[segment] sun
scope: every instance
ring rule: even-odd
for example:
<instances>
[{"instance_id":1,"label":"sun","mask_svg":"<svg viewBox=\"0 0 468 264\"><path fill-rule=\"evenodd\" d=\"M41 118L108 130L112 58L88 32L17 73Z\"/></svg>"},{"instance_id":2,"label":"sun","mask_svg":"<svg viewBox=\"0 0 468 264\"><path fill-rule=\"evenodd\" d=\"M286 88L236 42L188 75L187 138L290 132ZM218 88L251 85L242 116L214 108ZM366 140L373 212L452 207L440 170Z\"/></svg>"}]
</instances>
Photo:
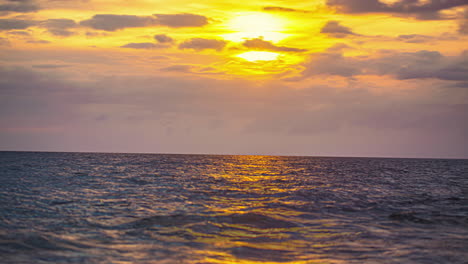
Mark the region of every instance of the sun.
<instances>
[{"instance_id":1,"label":"sun","mask_svg":"<svg viewBox=\"0 0 468 264\"><path fill-rule=\"evenodd\" d=\"M258 51L250 51L235 56L246 60L251 62L264 61L270 61L277 60L279 56L279 54L274 52Z\"/></svg>"},{"instance_id":2,"label":"sun","mask_svg":"<svg viewBox=\"0 0 468 264\"><path fill-rule=\"evenodd\" d=\"M226 28L233 33L224 34L223 37L228 40L236 42L241 42L247 39L260 38L269 41L277 42L285 38L289 35L281 32L284 31L286 22L281 18L270 14L258 12L241 12L243 13L238 13L226 23Z\"/></svg>"}]
</instances>

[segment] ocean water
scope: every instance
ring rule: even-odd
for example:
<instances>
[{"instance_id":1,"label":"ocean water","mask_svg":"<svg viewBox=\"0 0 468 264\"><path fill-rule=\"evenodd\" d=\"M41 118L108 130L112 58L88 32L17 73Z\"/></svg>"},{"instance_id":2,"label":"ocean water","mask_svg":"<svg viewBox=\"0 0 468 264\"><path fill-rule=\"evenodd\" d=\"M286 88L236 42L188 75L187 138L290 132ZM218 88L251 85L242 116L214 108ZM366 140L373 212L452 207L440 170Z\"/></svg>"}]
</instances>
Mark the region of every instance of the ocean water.
<instances>
[{"instance_id":1,"label":"ocean water","mask_svg":"<svg viewBox=\"0 0 468 264\"><path fill-rule=\"evenodd\" d=\"M123 154L0 152L0 263L9 263L468 263L468 160L348 158L313 157Z\"/></svg>"}]
</instances>

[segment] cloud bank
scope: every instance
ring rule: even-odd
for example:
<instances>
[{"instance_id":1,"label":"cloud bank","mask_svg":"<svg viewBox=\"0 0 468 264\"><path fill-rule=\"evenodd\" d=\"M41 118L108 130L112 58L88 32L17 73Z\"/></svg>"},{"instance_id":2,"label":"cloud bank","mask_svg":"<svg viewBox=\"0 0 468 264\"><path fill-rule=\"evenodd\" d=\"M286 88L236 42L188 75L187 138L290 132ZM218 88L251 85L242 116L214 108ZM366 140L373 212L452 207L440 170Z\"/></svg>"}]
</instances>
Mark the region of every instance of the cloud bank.
<instances>
[{"instance_id":1,"label":"cloud bank","mask_svg":"<svg viewBox=\"0 0 468 264\"><path fill-rule=\"evenodd\" d=\"M322 74L348 77L362 75L390 75L400 80L419 79L435 79L451 81L468 81L468 52L466 51L458 56L445 56L436 51L429 51L424 50L416 52L393 53L377 58L362 58L346 57L339 53L330 52L311 54L310 62L305 65L306 69L301 73L305 77Z\"/></svg>"},{"instance_id":2,"label":"cloud bank","mask_svg":"<svg viewBox=\"0 0 468 264\"><path fill-rule=\"evenodd\" d=\"M383 2L379 0L327 0L327 5L336 8L339 12L355 14L364 13L386 13L413 16L420 19L442 19L446 18L439 12L457 7L467 6L468 2L465 0L429 0L425 1L419 0L401 0L391 3Z\"/></svg>"},{"instance_id":3,"label":"cloud bank","mask_svg":"<svg viewBox=\"0 0 468 264\"><path fill-rule=\"evenodd\" d=\"M339 21L328 21L322 28L320 32L326 34L328 34L334 37L341 38L345 37L349 35L357 35L348 27L341 25Z\"/></svg>"},{"instance_id":4,"label":"cloud bank","mask_svg":"<svg viewBox=\"0 0 468 264\"><path fill-rule=\"evenodd\" d=\"M223 49L226 46L227 42L223 40L212 39L198 38L194 38L187 40L182 43L179 45L179 49L192 49L201 51L202 50L211 49L219 51Z\"/></svg>"},{"instance_id":5,"label":"cloud bank","mask_svg":"<svg viewBox=\"0 0 468 264\"><path fill-rule=\"evenodd\" d=\"M0 30L8 30L25 29L34 25L35 25L35 21L18 19L0 19Z\"/></svg>"},{"instance_id":6,"label":"cloud bank","mask_svg":"<svg viewBox=\"0 0 468 264\"><path fill-rule=\"evenodd\" d=\"M22 13L37 12L35 11L41 10L40 9L39 5L34 2L36 1L28 0L3 0L1 1L0 2L0 12L8 12L6 13L13 12Z\"/></svg>"},{"instance_id":7,"label":"cloud bank","mask_svg":"<svg viewBox=\"0 0 468 264\"><path fill-rule=\"evenodd\" d=\"M425 157L430 153L436 153L440 157L459 157L468 155L466 142L468 110L467 103L459 103L451 92L454 88L419 88L406 91L404 96L386 91L383 85L380 92L372 92L365 83L350 87L333 84L313 85L296 90L276 81L259 84L238 80L220 80L197 78L166 77L155 75L133 76L95 76L85 83L24 68L1 68L0 69L0 122L5 125L0 128L0 148L90 151L189 153L272 154L309 155L351 155ZM176 65L164 71L177 72L191 71L190 65Z\"/></svg>"},{"instance_id":8,"label":"cloud bank","mask_svg":"<svg viewBox=\"0 0 468 264\"><path fill-rule=\"evenodd\" d=\"M79 22L83 26L106 31L114 31L129 28L155 26L165 26L174 28L187 27L200 27L208 24L208 18L200 15L190 14L156 14L152 16L121 15L110 14L97 14L90 19Z\"/></svg>"}]
</instances>

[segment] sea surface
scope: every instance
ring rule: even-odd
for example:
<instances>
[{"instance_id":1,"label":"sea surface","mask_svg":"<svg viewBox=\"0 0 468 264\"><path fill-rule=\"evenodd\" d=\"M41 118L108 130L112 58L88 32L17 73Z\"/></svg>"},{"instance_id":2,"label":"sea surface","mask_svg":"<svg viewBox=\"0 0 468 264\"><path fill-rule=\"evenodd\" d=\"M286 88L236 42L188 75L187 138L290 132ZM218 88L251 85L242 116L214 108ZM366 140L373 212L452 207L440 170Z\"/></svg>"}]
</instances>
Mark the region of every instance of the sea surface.
<instances>
[{"instance_id":1,"label":"sea surface","mask_svg":"<svg viewBox=\"0 0 468 264\"><path fill-rule=\"evenodd\" d=\"M131 154L8 152L0 152L0 263L270 263L468 263L468 160L353 158L258 156Z\"/></svg>"}]
</instances>

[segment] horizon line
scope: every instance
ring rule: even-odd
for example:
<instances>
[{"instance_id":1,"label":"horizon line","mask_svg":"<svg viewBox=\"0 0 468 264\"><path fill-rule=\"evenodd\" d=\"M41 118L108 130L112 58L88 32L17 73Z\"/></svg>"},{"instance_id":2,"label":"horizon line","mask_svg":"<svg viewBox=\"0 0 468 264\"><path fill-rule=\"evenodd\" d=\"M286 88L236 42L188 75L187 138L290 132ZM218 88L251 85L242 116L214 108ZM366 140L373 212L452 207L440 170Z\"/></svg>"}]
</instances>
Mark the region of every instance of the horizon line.
<instances>
[{"instance_id":1,"label":"horizon line","mask_svg":"<svg viewBox=\"0 0 468 264\"><path fill-rule=\"evenodd\" d=\"M230 154L208 153L168 153L146 152L121 152L99 151L68 151L46 150L1 150L0 148L0 152L27 152L50 153L71 153L94 154L132 154L155 155L194 155L217 156L256 156L289 157L298 157L321 158L356 158L389 159L422 159L445 160L468 160L468 157L464 158L460 157L407 157L385 156L360 156L320 155L296 155L292 154L292 155L283 154L279 155L269 154Z\"/></svg>"}]
</instances>

